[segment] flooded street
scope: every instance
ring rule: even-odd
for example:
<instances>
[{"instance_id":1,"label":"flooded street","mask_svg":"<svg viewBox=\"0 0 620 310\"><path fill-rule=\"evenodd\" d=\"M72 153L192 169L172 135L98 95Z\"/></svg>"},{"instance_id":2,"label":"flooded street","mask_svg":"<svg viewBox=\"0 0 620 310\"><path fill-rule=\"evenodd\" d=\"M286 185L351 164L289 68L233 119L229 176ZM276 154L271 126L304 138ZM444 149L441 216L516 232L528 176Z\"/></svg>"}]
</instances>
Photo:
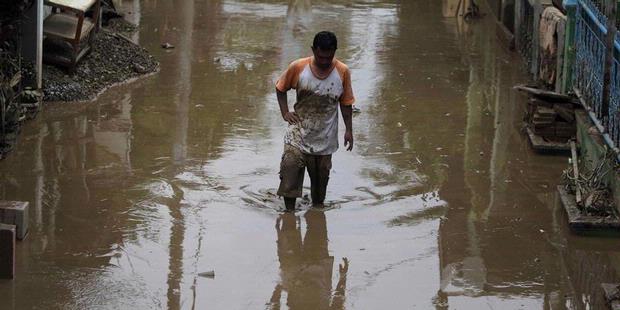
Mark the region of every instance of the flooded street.
<instances>
[{"instance_id":1,"label":"flooded street","mask_svg":"<svg viewBox=\"0 0 620 310\"><path fill-rule=\"evenodd\" d=\"M0 280L0 309L601 309L600 283L620 280L620 244L612 238L572 236L556 200L555 188L567 158L534 154L520 131L525 98L510 87L529 80L516 53L510 52L497 40L492 17L470 24L441 15L449 1L337 1L145 0L125 5L132 10L127 18L141 26L134 38L161 62L161 73L109 90L90 104L50 104L37 119L25 125L18 146L0 165L2 199L30 201L30 235L17 245L16 280ZM338 57L351 68L353 88L361 113L354 114L355 149L350 153L341 149L334 155L326 211L313 210L307 200L301 201L295 214L282 212L284 204L276 195L285 128L276 99L274 81L292 60L309 55L313 34L326 28L335 32L339 39ZM163 42L174 44L174 49L160 49ZM198 275L213 270L215 278Z\"/></svg>"}]
</instances>

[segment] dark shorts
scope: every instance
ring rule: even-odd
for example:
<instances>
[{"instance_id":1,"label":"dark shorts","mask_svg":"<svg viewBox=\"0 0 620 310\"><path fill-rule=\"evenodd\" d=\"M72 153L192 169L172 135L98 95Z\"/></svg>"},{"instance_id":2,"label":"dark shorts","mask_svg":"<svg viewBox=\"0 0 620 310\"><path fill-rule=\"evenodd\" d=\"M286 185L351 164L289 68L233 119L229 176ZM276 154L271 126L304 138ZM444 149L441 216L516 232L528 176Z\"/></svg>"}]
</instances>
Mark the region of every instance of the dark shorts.
<instances>
[{"instance_id":1,"label":"dark shorts","mask_svg":"<svg viewBox=\"0 0 620 310\"><path fill-rule=\"evenodd\" d=\"M332 155L311 155L302 153L298 148L289 145L285 145L280 167L280 184L277 195L289 198L297 198L302 196L304 176L306 168L311 180L311 190L312 200L315 204L324 202L330 172L332 165L331 159Z\"/></svg>"}]
</instances>

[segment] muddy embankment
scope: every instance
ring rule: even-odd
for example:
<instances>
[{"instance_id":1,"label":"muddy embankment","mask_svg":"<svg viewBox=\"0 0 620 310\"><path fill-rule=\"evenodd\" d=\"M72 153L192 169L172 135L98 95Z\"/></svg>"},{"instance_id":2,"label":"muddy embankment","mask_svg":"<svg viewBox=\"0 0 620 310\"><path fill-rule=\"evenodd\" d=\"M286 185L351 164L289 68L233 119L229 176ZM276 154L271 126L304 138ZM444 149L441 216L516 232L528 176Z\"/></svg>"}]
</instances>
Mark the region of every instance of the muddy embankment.
<instances>
[{"instance_id":1,"label":"muddy embankment","mask_svg":"<svg viewBox=\"0 0 620 310\"><path fill-rule=\"evenodd\" d=\"M44 65L43 72L43 101L47 102L68 101L81 101L92 100L110 87L133 80L137 78L157 72L159 68L159 64L147 50L131 41L128 37L131 33L137 30L136 26L126 21L121 16L106 21L103 28L97 33L94 39L92 52L79 63L74 73L70 74L66 69L50 65Z\"/></svg>"}]
</instances>

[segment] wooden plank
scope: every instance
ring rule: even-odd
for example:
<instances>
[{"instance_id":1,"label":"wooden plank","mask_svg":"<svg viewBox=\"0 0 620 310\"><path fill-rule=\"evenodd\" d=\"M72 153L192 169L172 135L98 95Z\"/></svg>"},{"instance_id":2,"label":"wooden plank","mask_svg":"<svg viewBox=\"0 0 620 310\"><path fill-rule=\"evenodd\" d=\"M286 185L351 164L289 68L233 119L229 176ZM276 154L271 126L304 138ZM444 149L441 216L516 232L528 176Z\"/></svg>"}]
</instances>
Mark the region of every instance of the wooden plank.
<instances>
[{"instance_id":1,"label":"wooden plank","mask_svg":"<svg viewBox=\"0 0 620 310\"><path fill-rule=\"evenodd\" d=\"M539 106L536 111L539 115L544 116L550 116L555 117L557 113L556 112L553 108L543 107L544 106Z\"/></svg>"},{"instance_id":2,"label":"wooden plank","mask_svg":"<svg viewBox=\"0 0 620 310\"><path fill-rule=\"evenodd\" d=\"M544 100L536 98L530 98L528 101L529 104L534 106L537 107L542 106L550 108L552 108L554 103L548 102Z\"/></svg>"},{"instance_id":3,"label":"wooden plank","mask_svg":"<svg viewBox=\"0 0 620 310\"><path fill-rule=\"evenodd\" d=\"M564 105L556 104L554 104L553 108L555 111L561 118L570 123L574 122L575 118L574 113L574 109L571 108Z\"/></svg>"},{"instance_id":4,"label":"wooden plank","mask_svg":"<svg viewBox=\"0 0 620 310\"><path fill-rule=\"evenodd\" d=\"M576 146L574 141L570 142L571 151L572 163L573 167L574 177L577 180L579 176L578 164L577 160ZM577 185L578 184L575 184L576 198L576 203L580 203L582 199L580 190L579 189Z\"/></svg>"},{"instance_id":5,"label":"wooden plank","mask_svg":"<svg viewBox=\"0 0 620 310\"><path fill-rule=\"evenodd\" d=\"M539 89L537 88L529 87L522 85L517 85L512 88L519 91L526 92L530 94L539 98L551 100L556 101L566 101L571 102L575 99L570 96L551 91Z\"/></svg>"}]
</instances>

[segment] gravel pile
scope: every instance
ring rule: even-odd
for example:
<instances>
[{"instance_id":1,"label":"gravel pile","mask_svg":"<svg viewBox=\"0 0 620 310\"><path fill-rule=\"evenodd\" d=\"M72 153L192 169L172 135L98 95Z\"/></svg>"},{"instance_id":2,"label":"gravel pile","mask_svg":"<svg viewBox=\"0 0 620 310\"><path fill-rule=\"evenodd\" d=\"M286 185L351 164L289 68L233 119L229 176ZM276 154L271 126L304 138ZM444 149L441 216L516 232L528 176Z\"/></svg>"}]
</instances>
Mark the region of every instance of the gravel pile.
<instances>
[{"instance_id":1,"label":"gravel pile","mask_svg":"<svg viewBox=\"0 0 620 310\"><path fill-rule=\"evenodd\" d=\"M138 27L122 18L114 18L108 20L105 25L105 28L109 30L114 32L126 34L128 35L137 31Z\"/></svg>"},{"instance_id":2,"label":"gravel pile","mask_svg":"<svg viewBox=\"0 0 620 310\"><path fill-rule=\"evenodd\" d=\"M50 65L44 65L43 72L43 85L44 101L81 101L94 99L101 91L110 86L143 75L158 71L159 63L143 48L129 41L119 34L104 30L96 34L92 51L79 63L75 73L71 75L64 68L60 68Z\"/></svg>"}]
</instances>

